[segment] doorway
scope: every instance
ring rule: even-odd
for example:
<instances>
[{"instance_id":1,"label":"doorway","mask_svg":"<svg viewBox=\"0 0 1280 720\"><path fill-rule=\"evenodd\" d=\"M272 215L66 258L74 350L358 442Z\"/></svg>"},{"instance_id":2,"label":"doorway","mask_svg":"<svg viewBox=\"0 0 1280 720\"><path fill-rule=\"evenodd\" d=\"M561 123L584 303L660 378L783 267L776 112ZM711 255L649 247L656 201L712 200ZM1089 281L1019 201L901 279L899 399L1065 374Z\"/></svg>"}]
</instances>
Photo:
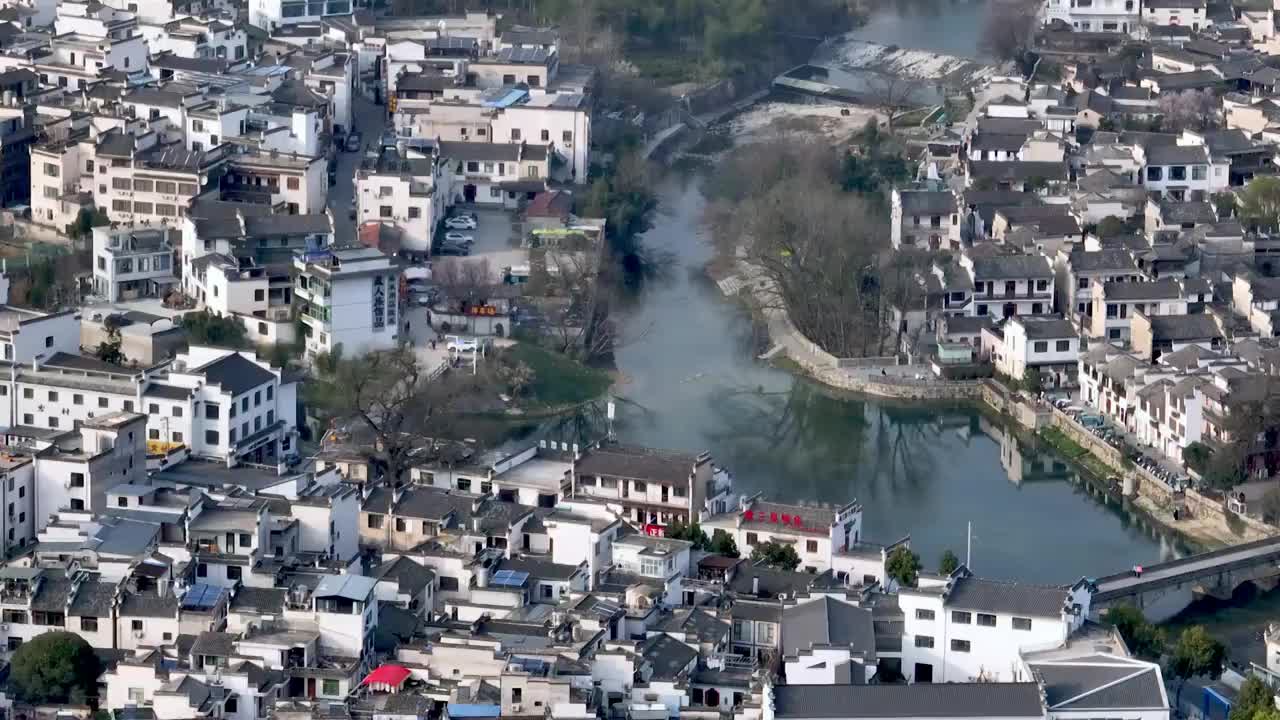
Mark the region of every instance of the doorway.
<instances>
[{"instance_id":1,"label":"doorway","mask_svg":"<svg viewBox=\"0 0 1280 720\"><path fill-rule=\"evenodd\" d=\"M477 187L473 184L465 184L463 190L464 201L469 204L474 203L477 195Z\"/></svg>"},{"instance_id":2,"label":"doorway","mask_svg":"<svg viewBox=\"0 0 1280 720\"><path fill-rule=\"evenodd\" d=\"M926 663L915 663L914 668L914 683L933 683L933 668L932 664Z\"/></svg>"}]
</instances>

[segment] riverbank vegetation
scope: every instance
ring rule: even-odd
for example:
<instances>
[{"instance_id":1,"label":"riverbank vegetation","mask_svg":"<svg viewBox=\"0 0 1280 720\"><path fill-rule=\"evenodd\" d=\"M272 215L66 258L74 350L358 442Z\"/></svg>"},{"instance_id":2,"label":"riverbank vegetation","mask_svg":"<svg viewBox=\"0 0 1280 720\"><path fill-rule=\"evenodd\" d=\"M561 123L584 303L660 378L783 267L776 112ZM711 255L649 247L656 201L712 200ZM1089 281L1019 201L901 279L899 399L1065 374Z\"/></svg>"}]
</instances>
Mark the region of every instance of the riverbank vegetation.
<instances>
[{"instance_id":1,"label":"riverbank vegetation","mask_svg":"<svg viewBox=\"0 0 1280 720\"><path fill-rule=\"evenodd\" d=\"M766 308L785 309L799 331L836 357L878 356L895 350L897 340L891 309L918 293L913 270L922 259L911 254L889 254L885 194L891 184L905 179L907 164L893 142L872 125L860 135L864 142L841 154L825 142L779 139L740 147L728 154L706 189L710 201L704 219L723 257L741 257L767 283L754 299Z\"/></svg>"},{"instance_id":2,"label":"riverbank vegetation","mask_svg":"<svg viewBox=\"0 0 1280 720\"><path fill-rule=\"evenodd\" d=\"M1226 647L1219 641L1211 636L1203 626L1196 625L1182 629L1171 643L1164 629L1147 620L1138 608L1131 606L1119 606L1106 610L1103 618L1105 623L1116 629L1130 651L1139 658L1153 662L1163 662L1168 678L1176 683L1175 709L1181 707L1180 698L1182 689L1191 678L1217 679L1225 668L1227 654ZM1231 718L1238 718L1237 714L1232 711ZM1252 719L1252 714L1244 717Z\"/></svg>"}]
</instances>

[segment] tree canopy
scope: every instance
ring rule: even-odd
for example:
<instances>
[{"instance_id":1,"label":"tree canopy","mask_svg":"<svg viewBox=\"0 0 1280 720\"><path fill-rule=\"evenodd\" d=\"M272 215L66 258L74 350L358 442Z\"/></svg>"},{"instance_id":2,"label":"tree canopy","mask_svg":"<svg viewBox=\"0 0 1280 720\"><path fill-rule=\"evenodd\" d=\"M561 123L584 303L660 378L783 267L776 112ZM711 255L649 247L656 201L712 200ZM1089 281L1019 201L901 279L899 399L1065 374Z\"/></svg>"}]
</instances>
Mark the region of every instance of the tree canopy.
<instances>
[{"instance_id":1,"label":"tree canopy","mask_svg":"<svg viewBox=\"0 0 1280 720\"><path fill-rule=\"evenodd\" d=\"M1147 621L1141 610L1128 604L1107 609L1105 617L1106 622L1116 628L1131 652L1138 657L1153 661L1159 659L1164 650L1165 638L1163 630Z\"/></svg>"},{"instance_id":2,"label":"tree canopy","mask_svg":"<svg viewBox=\"0 0 1280 720\"><path fill-rule=\"evenodd\" d=\"M209 345L234 348L243 348L248 346L245 328L242 322L233 317L224 317L205 310L183 314L180 325L188 334L190 343L194 345Z\"/></svg>"},{"instance_id":3,"label":"tree canopy","mask_svg":"<svg viewBox=\"0 0 1280 720\"><path fill-rule=\"evenodd\" d=\"M739 550L733 537L725 531L721 529L716 529L712 535L710 547L708 548L711 552L729 557L736 558L740 556Z\"/></svg>"},{"instance_id":4,"label":"tree canopy","mask_svg":"<svg viewBox=\"0 0 1280 720\"><path fill-rule=\"evenodd\" d=\"M711 541L696 521L687 525L679 521L674 521L666 527L664 533L665 537L692 542L695 550L704 550L709 548Z\"/></svg>"},{"instance_id":5,"label":"tree canopy","mask_svg":"<svg viewBox=\"0 0 1280 720\"><path fill-rule=\"evenodd\" d=\"M1169 669L1173 677L1178 680L1178 689L1175 701L1175 707L1180 707L1180 697L1181 691L1187 680L1197 677L1205 677L1216 680L1223 673L1226 657L1226 648L1210 635L1203 626L1193 626L1183 631L1172 649L1169 664Z\"/></svg>"},{"instance_id":6,"label":"tree canopy","mask_svg":"<svg viewBox=\"0 0 1280 720\"><path fill-rule=\"evenodd\" d=\"M1262 229L1275 229L1280 227L1280 178L1272 176L1259 176L1250 181L1241 193L1238 213L1242 221Z\"/></svg>"},{"instance_id":7,"label":"tree canopy","mask_svg":"<svg viewBox=\"0 0 1280 720\"><path fill-rule=\"evenodd\" d=\"M885 567L886 574L903 586L914 587L918 580L918 576L922 566L919 555L905 545L899 545L890 552L886 560Z\"/></svg>"},{"instance_id":8,"label":"tree canopy","mask_svg":"<svg viewBox=\"0 0 1280 720\"><path fill-rule=\"evenodd\" d=\"M750 558L754 563L758 563L786 571L793 571L800 565L800 557L795 549L791 544L769 541L755 545Z\"/></svg>"},{"instance_id":9,"label":"tree canopy","mask_svg":"<svg viewBox=\"0 0 1280 720\"><path fill-rule=\"evenodd\" d=\"M96 683L102 668L93 648L77 634L63 631L54 631L41 634L22 644L15 652L11 661L10 683L22 700L31 703L66 703L83 704L96 695Z\"/></svg>"},{"instance_id":10,"label":"tree canopy","mask_svg":"<svg viewBox=\"0 0 1280 720\"><path fill-rule=\"evenodd\" d=\"M1263 681L1252 675L1247 677L1241 686L1228 716L1228 720L1257 720L1259 713L1276 714L1274 693Z\"/></svg>"},{"instance_id":11,"label":"tree canopy","mask_svg":"<svg viewBox=\"0 0 1280 720\"><path fill-rule=\"evenodd\" d=\"M939 564L939 573L942 575L949 575L957 569L961 564L959 559L954 552L947 548L942 555Z\"/></svg>"}]
</instances>

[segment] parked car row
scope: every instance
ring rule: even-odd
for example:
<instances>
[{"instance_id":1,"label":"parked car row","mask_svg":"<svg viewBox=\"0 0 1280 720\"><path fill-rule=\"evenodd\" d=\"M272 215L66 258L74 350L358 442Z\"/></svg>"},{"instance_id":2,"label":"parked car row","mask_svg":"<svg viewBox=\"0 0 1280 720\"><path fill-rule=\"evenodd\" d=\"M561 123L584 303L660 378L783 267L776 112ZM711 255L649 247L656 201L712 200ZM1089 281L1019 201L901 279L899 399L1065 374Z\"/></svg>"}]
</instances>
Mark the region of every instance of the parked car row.
<instances>
[{"instance_id":1,"label":"parked car row","mask_svg":"<svg viewBox=\"0 0 1280 720\"><path fill-rule=\"evenodd\" d=\"M1070 400L1054 400L1053 404L1073 419L1089 432L1118 450L1126 453L1126 457L1151 475L1167 483L1176 490L1183 490L1194 483L1188 475L1169 470L1156 459L1139 449L1131 449L1127 442L1123 433L1107 426L1104 416L1087 412L1080 406L1072 405Z\"/></svg>"}]
</instances>

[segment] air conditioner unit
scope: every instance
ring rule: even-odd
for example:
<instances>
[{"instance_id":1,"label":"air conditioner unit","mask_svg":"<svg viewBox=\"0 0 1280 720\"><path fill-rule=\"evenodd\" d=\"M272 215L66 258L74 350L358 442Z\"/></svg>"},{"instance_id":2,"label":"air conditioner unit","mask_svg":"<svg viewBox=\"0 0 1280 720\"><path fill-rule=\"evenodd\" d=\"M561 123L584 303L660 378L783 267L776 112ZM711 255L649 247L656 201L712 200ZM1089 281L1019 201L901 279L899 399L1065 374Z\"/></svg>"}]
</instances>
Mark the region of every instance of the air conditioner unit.
<instances>
[{"instance_id":1,"label":"air conditioner unit","mask_svg":"<svg viewBox=\"0 0 1280 720\"><path fill-rule=\"evenodd\" d=\"M513 703L511 707L514 714L519 714L522 710L522 704L518 703Z\"/></svg>"},{"instance_id":2,"label":"air conditioner unit","mask_svg":"<svg viewBox=\"0 0 1280 720\"><path fill-rule=\"evenodd\" d=\"M142 639L144 636L144 630L133 630L133 637L136 639Z\"/></svg>"}]
</instances>

